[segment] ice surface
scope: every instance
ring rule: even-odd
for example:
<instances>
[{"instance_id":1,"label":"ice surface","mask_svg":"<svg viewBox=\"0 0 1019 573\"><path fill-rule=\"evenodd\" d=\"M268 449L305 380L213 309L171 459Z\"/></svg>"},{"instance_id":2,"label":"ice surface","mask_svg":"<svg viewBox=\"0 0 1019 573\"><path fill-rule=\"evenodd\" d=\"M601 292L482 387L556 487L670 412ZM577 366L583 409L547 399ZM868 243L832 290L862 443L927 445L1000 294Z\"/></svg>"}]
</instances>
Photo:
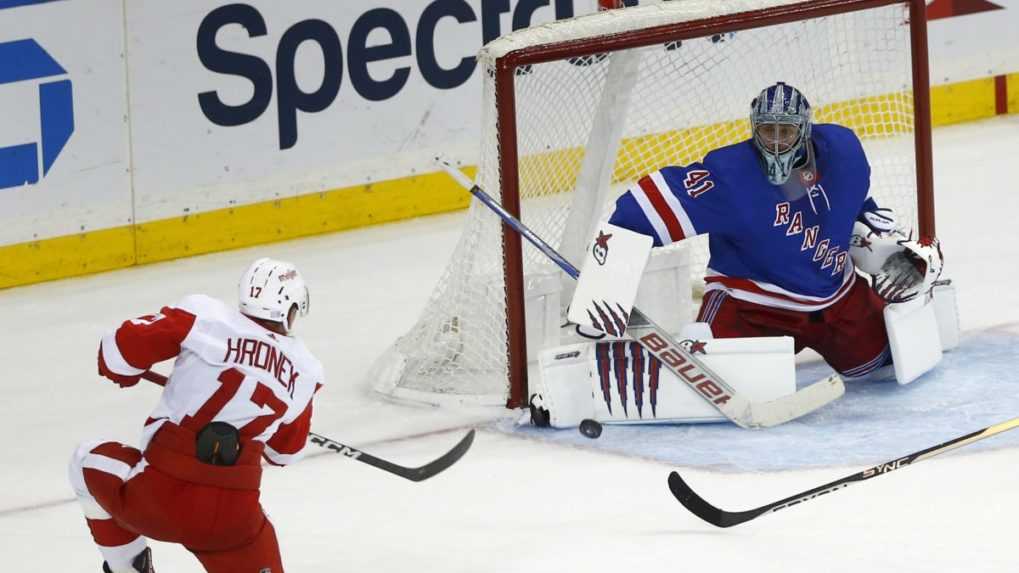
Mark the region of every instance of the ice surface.
<instances>
[{"instance_id":1,"label":"ice surface","mask_svg":"<svg viewBox=\"0 0 1019 573\"><path fill-rule=\"evenodd\" d=\"M947 258L946 271L956 282L965 339L940 370L904 388L891 384L850 387L844 399L800 422L756 433L719 425L636 430L608 427L596 443L575 433L506 432L510 417L501 411L410 407L381 401L368 391L364 376L371 361L415 320L457 239L461 215L450 215L172 262L0 292L3 411L0 486L0 554L8 571L98 572L100 560L66 482L66 463L76 443L96 436L134 443L159 389L147 384L124 391L95 376L95 352L99 335L125 318L149 312L194 291L233 300L236 277L256 255L293 259L308 277L314 304L299 332L327 367L328 382L316 404L315 430L408 466L427 462L453 445L469 424L481 426L475 445L460 463L431 481L414 484L338 456L318 455L290 468L266 470L262 500L277 527L288 571L550 572L695 571L727 572L1014 571L1019 563L1013 528L1019 505L1016 436L1007 434L731 530L716 530L684 511L665 488L669 469L679 469L702 495L728 510L757 506L1019 413L1016 367L1019 314L1019 234L1015 158L1019 156L1019 115L934 132L939 232ZM187 573L202 569L181 547L153 543L157 571Z\"/></svg>"},{"instance_id":2,"label":"ice surface","mask_svg":"<svg viewBox=\"0 0 1019 573\"><path fill-rule=\"evenodd\" d=\"M609 450L614 452L659 460L678 466L747 471L769 471L844 465L868 466L893 459L1019 415L1019 332L982 331L965 337L958 349L946 354L938 369L903 387L893 381L848 383L846 395L827 407L792 422L763 431L747 431L728 423L689 425L607 425L599 439L591 441L575 430L550 431L527 426L519 427L507 420L495 426L502 431L523 433L537 439ZM1003 435L969 447L969 451L1019 445L1019 432ZM799 377L807 384L833 372L821 362L800 366Z\"/></svg>"}]
</instances>

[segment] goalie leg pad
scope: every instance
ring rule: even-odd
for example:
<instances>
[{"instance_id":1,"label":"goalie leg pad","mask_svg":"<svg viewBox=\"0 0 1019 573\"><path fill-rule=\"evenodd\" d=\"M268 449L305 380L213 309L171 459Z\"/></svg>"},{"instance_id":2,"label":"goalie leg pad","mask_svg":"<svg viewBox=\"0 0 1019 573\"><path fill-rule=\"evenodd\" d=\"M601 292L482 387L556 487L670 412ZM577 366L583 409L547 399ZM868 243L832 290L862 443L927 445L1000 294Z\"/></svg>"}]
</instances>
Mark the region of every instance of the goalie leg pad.
<instances>
[{"instance_id":1,"label":"goalie leg pad","mask_svg":"<svg viewBox=\"0 0 1019 573\"><path fill-rule=\"evenodd\" d=\"M542 387L541 391L553 427L562 428L576 427L585 418L610 423L683 423L725 421L724 417L693 390L687 381L679 379L637 343L632 341L614 341L573 345L548 350L541 355ZM795 369L792 337L767 337L702 340L689 339L682 342L737 391L753 401L768 401L795 391Z\"/></svg>"},{"instance_id":2,"label":"goalie leg pad","mask_svg":"<svg viewBox=\"0 0 1019 573\"><path fill-rule=\"evenodd\" d=\"M949 283L935 286L932 291L933 302L941 345L943 351L951 350L958 345L960 337L960 324L956 299L955 287Z\"/></svg>"},{"instance_id":3,"label":"goalie leg pad","mask_svg":"<svg viewBox=\"0 0 1019 573\"><path fill-rule=\"evenodd\" d=\"M542 408L548 412L548 425L555 428L564 428L577 427L582 420L595 417L594 402L592 394L591 373L587 351L594 345L588 342L547 349L540 354L539 361L541 375L538 391Z\"/></svg>"}]
</instances>

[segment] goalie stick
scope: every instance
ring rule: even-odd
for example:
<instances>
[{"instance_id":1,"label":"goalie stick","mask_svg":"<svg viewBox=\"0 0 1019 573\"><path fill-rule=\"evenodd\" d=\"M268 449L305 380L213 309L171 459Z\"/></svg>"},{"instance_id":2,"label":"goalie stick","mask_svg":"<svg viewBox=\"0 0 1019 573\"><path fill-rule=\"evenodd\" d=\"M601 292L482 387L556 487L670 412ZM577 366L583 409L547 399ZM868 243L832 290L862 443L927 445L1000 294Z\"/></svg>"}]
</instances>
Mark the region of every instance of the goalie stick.
<instances>
[{"instance_id":1,"label":"goalie stick","mask_svg":"<svg viewBox=\"0 0 1019 573\"><path fill-rule=\"evenodd\" d=\"M737 394L731 386L685 349L668 333L634 306L628 321L627 333L657 358L673 373L732 422L744 428L756 429L774 426L807 414L840 397L844 392L844 386L840 376L834 374L795 392L767 402L752 402ZM530 242L574 279L579 278L579 271L568 261L459 170L440 156L435 160L449 175L501 218L508 225Z\"/></svg>"},{"instance_id":2,"label":"goalie stick","mask_svg":"<svg viewBox=\"0 0 1019 573\"><path fill-rule=\"evenodd\" d=\"M678 501L690 511L703 520L718 527L725 528L746 522L766 514L772 513L847 487L851 484L889 473L895 470L1015 428L1019 426L1019 418L1014 418L953 439L937 445L876 466L772 503L754 509L742 511L726 511L712 505L691 489L677 472L671 472L668 479L669 488Z\"/></svg>"},{"instance_id":3,"label":"goalie stick","mask_svg":"<svg viewBox=\"0 0 1019 573\"><path fill-rule=\"evenodd\" d=\"M440 457L420 467L407 467L396 464L343 444L314 432L309 433L310 442L316 445L343 455L345 458L354 459L411 481L418 482L431 478L456 463L471 447L476 431L472 429L450 450ZM140 377L164 387L168 377L151 371L145 371Z\"/></svg>"}]
</instances>

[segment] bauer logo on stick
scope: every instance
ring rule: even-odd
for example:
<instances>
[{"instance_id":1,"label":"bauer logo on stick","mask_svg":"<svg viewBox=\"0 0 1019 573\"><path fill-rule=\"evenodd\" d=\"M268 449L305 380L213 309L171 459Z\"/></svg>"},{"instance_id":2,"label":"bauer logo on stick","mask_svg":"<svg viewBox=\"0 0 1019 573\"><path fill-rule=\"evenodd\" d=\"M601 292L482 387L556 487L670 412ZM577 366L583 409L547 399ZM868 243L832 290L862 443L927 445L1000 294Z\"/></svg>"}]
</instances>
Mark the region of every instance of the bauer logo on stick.
<instances>
[{"instance_id":1,"label":"bauer logo on stick","mask_svg":"<svg viewBox=\"0 0 1019 573\"><path fill-rule=\"evenodd\" d=\"M599 230L598 236L595 240L592 250L593 257L599 265L605 265L608 253L608 240L614 235L610 234L606 234Z\"/></svg>"}]
</instances>

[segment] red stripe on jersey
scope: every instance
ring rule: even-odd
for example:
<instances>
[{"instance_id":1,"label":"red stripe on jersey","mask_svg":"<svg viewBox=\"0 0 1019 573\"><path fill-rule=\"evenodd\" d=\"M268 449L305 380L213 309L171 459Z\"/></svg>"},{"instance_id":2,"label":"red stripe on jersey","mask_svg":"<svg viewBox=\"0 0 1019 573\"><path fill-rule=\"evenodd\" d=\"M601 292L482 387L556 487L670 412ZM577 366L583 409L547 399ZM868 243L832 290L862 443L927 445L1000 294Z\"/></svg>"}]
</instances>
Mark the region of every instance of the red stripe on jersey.
<instances>
[{"instance_id":1,"label":"red stripe on jersey","mask_svg":"<svg viewBox=\"0 0 1019 573\"><path fill-rule=\"evenodd\" d=\"M718 283L730 288L751 292L765 296L804 305L823 305L833 302L844 294L855 282L855 272L849 276L834 294L824 299L814 300L792 296L764 289L749 279L716 276L704 277L707 284Z\"/></svg>"},{"instance_id":2,"label":"red stripe on jersey","mask_svg":"<svg viewBox=\"0 0 1019 573\"><path fill-rule=\"evenodd\" d=\"M185 310L164 306L159 315L125 321L116 332L115 339L118 349L126 362L133 367L140 369L148 369L154 364L177 356L180 352L180 346L192 328L196 317Z\"/></svg>"},{"instance_id":3,"label":"red stripe on jersey","mask_svg":"<svg viewBox=\"0 0 1019 573\"><path fill-rule=\"evenodd\" d=\"M312 403L310 400L304 411L294 420L287 424L281 424L275 433L266 443L274 452L285 455L291 455L300 452L305 446L310 428L313 409Z\"/></svg>"},{"instance_id":4,"label":"red stripe on jersey","mask_svg":"<svg viewBox=\"0 0 1019 573\"><path fill-rule=\"evenodd\" d=\"M677 242L685 238L685 234L679 221L675 214L667 203L660 190L650 177L646 176L637 181L639 185L665 224L669 232L672 242Z\"/></svg>"}]
</instances>

